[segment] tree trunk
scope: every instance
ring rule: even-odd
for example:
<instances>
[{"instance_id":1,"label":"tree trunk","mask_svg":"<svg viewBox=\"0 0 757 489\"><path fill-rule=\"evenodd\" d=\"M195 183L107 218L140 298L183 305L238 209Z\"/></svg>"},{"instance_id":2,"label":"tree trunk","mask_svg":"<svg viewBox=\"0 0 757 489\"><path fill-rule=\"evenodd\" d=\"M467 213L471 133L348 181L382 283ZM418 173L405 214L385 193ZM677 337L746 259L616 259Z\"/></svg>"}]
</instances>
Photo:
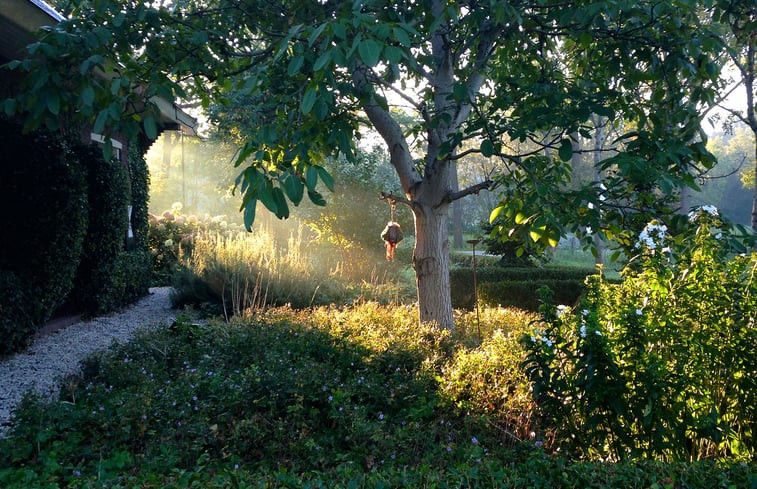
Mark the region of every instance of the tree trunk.
<instances>
[{"instance_id":1,"label":"tree trunk","mask_svg":"<svg viewBox=\"0 0 757 489\"><path fill-rule=\"evenodd\" d=\"M462 200L460 199L452 202L452 220L453 242L453 249L463 249L462 214ZM450 185L452 193L460 190L459 185L459 180L458 176L457 163L451 165L450 172Z\"/></svg>"},{"instance_id":2,"label":"tree trunk","mask_svg":"<svg viewBox=\"0 0 757 489\"><path fill-rule=\"evenodd\" d=\"M753 202L751 220L751 225L753 230L757 230L757 131L753 131L755 140L755 160L754 181L753 198Z\"/></svg>"},{"instance_id":3,"label":"tree trunk","mask_svg":"<svg viewBox=\"0 0 757 489\"><path fill-rule=\"evenodd\" d=\"M436 323L439 327L452 330L454 327L450 290L449 269L449 245L447 223L448 204L434 207L417 203L413 208L416 240L413 256L413 264L416 276L419 310L419 319L421 323Z\"/></svg>"}]
</instances>

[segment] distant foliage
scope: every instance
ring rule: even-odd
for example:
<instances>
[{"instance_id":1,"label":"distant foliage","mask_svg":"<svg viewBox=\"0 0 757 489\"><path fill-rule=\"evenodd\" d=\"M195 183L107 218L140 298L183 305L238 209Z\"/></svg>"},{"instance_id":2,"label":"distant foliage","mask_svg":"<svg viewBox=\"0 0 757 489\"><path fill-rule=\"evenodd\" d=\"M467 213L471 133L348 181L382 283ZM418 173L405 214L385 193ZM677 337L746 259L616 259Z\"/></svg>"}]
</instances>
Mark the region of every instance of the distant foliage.
<instances>
[{"instance_id":1,"label":"distant foliage","mask_svg":"<svg viewBox=\"0 0 757 489\"><path fill-rule=\"evenodd\" d=\"M23 307L24 315L18 318L2 318L15 333L3 336L0 353L13 351L23 345L36 326L46 321L63 302L73 286L74 277L78 266L88 222L86 170L59 136L41 131L23 134L19 126L0 119L0 143L4 152L0 185L0 221L3 227L3 243L0 249L0 270L15 275L15 280L6 274L6 283L13 283L22 288L23 294L2 294L3 312L20 311ZM14 302L25 296L26 302L20 306Z\"/></svg>"},{"instance_id":2,"label":"distant foliage","mask_svg":"<svg viewBox=\"0 0 757 489\"><path fill-rule=\"evenodd\" d=\"M664 224L650 223L638 241L636 266L625 269L622 284L613 285L591 278L588 295L576 309L547 302L542 309L543 319L523 340L529 354L524 366L534 386L534 395L551 445L579 457L621 459L629 457L652 457L670 460L683 460L715 457L751 459L755 454L757 372L757 254L732 256L727 229L714 208L708 205L691 214L692 232L670 237Z\"/></svg>"}]
</instances>

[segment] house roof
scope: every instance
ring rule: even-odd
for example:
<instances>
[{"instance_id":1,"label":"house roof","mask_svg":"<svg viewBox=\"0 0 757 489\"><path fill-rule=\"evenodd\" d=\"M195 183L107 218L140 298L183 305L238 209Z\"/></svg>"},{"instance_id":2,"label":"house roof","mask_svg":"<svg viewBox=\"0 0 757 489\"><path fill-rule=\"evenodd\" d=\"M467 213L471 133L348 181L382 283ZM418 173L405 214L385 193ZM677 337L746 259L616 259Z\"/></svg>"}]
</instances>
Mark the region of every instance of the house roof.
<instances>
[{"instance_id":1,"label":"house roof","mask_svg":"<svg viewBox=\"0 0 757 489\"><path fill-rule=\"evenodd\" d=\"M56 24L65 18L42 0L0 0L0 63L24 57L26 53L25 49L27 45L33 42L37 31L42 27ZM156 104L161 113L161 122L166 125L177 126L186 132L195 133L197 126L197 121L172 102L158 97L150 99Z\"/></svg>"}]
</instances>

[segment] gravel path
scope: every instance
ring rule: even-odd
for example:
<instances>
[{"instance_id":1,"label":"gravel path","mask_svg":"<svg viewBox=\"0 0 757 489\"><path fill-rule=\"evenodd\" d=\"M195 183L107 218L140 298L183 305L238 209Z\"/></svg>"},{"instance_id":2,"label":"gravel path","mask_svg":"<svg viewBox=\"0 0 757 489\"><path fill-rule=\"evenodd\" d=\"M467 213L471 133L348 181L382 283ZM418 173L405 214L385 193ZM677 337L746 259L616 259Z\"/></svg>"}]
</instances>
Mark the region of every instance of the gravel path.
<instances>
[{"instance_id":1,"label":"gravel path","mask_svg":"<svg viewBox=\"0 0 757 489\"><path fill-rule=\"evenodd\" d=\"M170 287L150 288L150 294L128 308L110 315L76 323L36 340L27 350L0 361L0 437L10 425L11 414L26 392L34 391L44 396L52 397L57 395L58 378L79 372L80 361L95 351L107 348L115 342L126 343L137 330L154 328L167 325L175 318L175 313L171 308L169 297Z\"/></svg>"}]
</instances>

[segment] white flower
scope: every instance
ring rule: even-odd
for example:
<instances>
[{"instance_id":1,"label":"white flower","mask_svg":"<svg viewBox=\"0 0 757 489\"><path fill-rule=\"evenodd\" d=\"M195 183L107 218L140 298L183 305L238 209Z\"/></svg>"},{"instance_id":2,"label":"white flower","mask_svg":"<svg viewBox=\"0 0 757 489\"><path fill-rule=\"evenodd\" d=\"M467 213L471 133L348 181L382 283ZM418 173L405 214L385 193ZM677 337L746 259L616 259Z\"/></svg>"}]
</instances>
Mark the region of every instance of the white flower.
<instances>
[{"instance_id":1,"label":"white flower","mask_svg":"<svg viewBox=\"0 0 757 489\"><path fill-rule=\"evenodd\" d=\"M587 332L586 325L582 325L579 330L579 333L582 338L586 338L587 334Z\"/></svg>"},{"instance_id":2,"label":"white flower","mask_svg":"<svg viewBox=\"0 0 757 489\"><path fill-rule=\"evenodd\" d=\"M595 206L594 205L593 203L589 202L587 207L589 208L587 209L593 210Z\"/></svg>"},{"instance_id":3,"label":"white flower","mask_svg":"<svg viewBox=\"0 0 757 489\"><path fill-rule=\"evenodd\" d=\"M558 305L557 308L557 316L559 317L570 311L570 307L566 305Z\"/></svg>"},{"instance_id":4,"label":"white flower","mask_svg":"<svg viewBox=\"0 0 757 489\"><path fill-rule=\"evenodd\" d=\"M717 233L714 238L718 240L722 238L722 233Z\"/></svg>"},{"instance_id":5,"label":"white flower","mask_svg":"<svg viewBox=\"0 0 757 489\"><path fill-rule=\"evenodd\" d=\"M698 217L704 213L708 214L715 217L719 216L718 209L713 205L704 205L695 209L688 214L689 220L692 222L696 221Z\"/></svg>"},{"instance_id":6,"label":"white flower","mask_svg":"<svg viewBox=\"0 0 757 489\"><path fill-rule=\"evenodd\" d=\"M655 224L654 222L650 222L645 227L640 234L636 246L638 248L644 246L652 250L656 248L657 244L656 241L662 242L666 236L667 226L663 224Z\"/></svg>"},{"instance_id":7,"label":"white flower","mask_svg":"<svg viewBox=\"0 0 757 489\"><path fill-rule=\"evenodd\" d=\"M168 248L171 248L173 245L173 241L172 239L168 239L164 242L164 246Z\"/></svg>"},{"instance_id":8,"label":"white flower","mask_svg":"<svg viewBox=\"0 0 757 489\"><path fill-rule=\"evenodd\" d=\"M601 336L602 336L602 333L598 330L596 330L594 331L596 335Z\"/></svg>"},{"instance_id":9,"label":"white flower","mask_svg":"<svg viewBox=\"0 0 757 489\"><path fill-rule=\"evenodd\" d=\"M638 308L635 311L636 315L642 316L641 315L643 314L643 310Z\"/></svg>"},{"instance_id":10,"label":"white flower","mask_svg":"<svg viewBox=\"0 0 757 489\"><path fill-rule=\"evenodd\" d=\"M583 309L581 312L582 315L584 316L588 316L590 312L589 311L588 309Z\"/></svg>"},{"instance_id":11,"label":"white flower","mask_svg":"<svg viewBox=\"0 0 757 489\"><path fill-rule=\"evenodd\" d=\"M536 343L537 339L535 336L530 336L530 341L531 339L532 343Z\"/></svg>"}]
</instances>

